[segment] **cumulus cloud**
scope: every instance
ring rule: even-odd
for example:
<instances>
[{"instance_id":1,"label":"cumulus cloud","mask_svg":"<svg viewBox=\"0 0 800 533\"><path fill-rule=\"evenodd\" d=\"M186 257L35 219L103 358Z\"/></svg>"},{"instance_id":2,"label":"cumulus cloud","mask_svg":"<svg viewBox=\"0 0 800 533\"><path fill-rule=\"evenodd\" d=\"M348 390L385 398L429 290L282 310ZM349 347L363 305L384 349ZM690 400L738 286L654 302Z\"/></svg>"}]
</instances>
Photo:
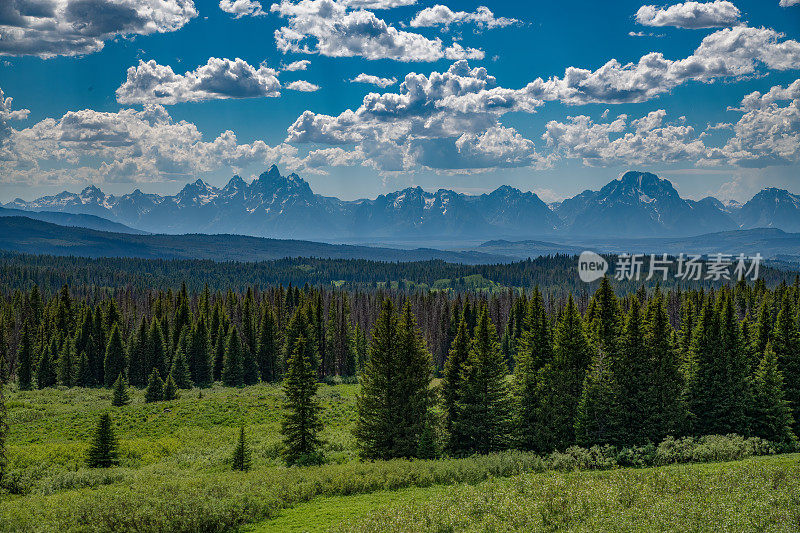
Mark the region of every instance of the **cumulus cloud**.
<instances>
[{"instance_id":1,"label":"cumulus cloud","mask_svg":"<svg viewBox=\"0 0 800 533\"><path fill-rule=\"evenodd\" d=\"M706 148L691 126L685 125L680 121L673 124L665 123L666 111L661 109L649 113L643 117L631 121L625 113L606 123L595 123L590 117L583 115L568 117L566 122L552 121L547 123L545 132L542 137L548 146L561 156L568 159L575 158L581 159L584 165L595 166L646 164L657 162L665 163L695 161L705 156Z\"/></svg>"},{"instance_id":2,"label":"cumulus cloud","mask_svg":"<svg viewBox=\"0 0 800 533\"><path fill-rule=\"evenodd\" d=\"M488 7L482 6L478 7L475 12L455 11L444 5L437 4L431 7L426 8L421 11L414 17L410 23L411 27L428 27L443 26L445 29L454 24L474 24L479 28L491 29L501 27L505 27L520 22L512 18L502 17L496 18L493 13Z\"/></svg>"},{"instance_id":3,"label":"cumulus cloud","mask_svg":"<svg viewBox=\"0 0 800 533\"><path fill-rule=\"evenodd\" d=\"M525 92L497 88L497 80L482 67L471 68L465 60L454 63L446 72L433 72L429 76L413 73L408 74L396 93L371 93L365 96L360 107L334 116L305 111L288 130L286 142L330 145L357 150L366 164L384 172L402 171L420 167L442 170L478 169L545 164L544 160L535 152L533 142L499 123L499 116L512 111L531 110L537 105Z\"/></svg>"},{"instance_id":4,"label":"cumulus cloud","mask_svg":"<svg viewBox=\"0 0 800 533\"><path fill-rule=\"evenodd\" d=\"M785 87L781 86L772 86L768 92L763 94L759 91L755 91L745 96L742 101L739 108L728 108L734 110L746 111L763 108L778 101L800 99L800 78Z\"/></svg>"},{"instance_id":5,"label":"cumulus cloud","mask_svg":"<svg viewBox=\"0 0 800 533\"><path fill-rule=\"evenodd\" d=\"M296 3L289 0L283 0L271 6L271 10L287 20L287 25L275 31L276 46L283 52L314 53L331 57L363 57L370 60L389 59L406 62L424 62L435 61L443 58L454 59L483 57L483 52L473 48L465 48L456 42L446 48L440 39L429 39L417 33L399 30L376 16L373 12L362 9L352 10L347 5L331 0L302 0Z\"/></svg>"},{"instance_id":6,"label":"cumulus cloud","mask_svg":"<svg viewBox=\"0 0 800 533\"><path fill-rule=\"evenodd\" d=\"M286 85L286 89L291 90L303 92L314 92L320 89L320 86L317 85L304 80L297 80L299 81L294 81Z\"/></svg>"},{"instance_id":7,"label":"cumulus cloud","mask_svg":"<svg viewBox=\"0 0 800 533\"><path fill-rule=\"evenodd\" d=\"M790 39L782 40L784 35L771 29L739 26L716 31L705 37L693 54L681 60L670 60L658 52L648 53L636 62L623 64L613 58L595 71L569 66L562 77L538 78L528 85L528 92L544 100L557 100L568 104L645 102L690 81L710 82L722 78L740 78L757 74L760 67L776 70L800 69L800 42Z\"/></svg>"},{"instance_id":8,"label":"cumulus cloud","mask_svg":"<svg viewBox=\"0 0 800 533\"><path fill-rule=\"evenodd\" d=\"M234 18L238 19L247 16L262 16L266 15L260 2L255 0L220 0L219 5L220 9L223 11L234 15Z\"/></svg>"},{"instance_id":9,"label":"cumulus cloud","mask_svg":"<svg viewBox=\"0 0 800 533\"><path fill-rule=\"evenodd\" d=\"M127 79L116 91L117 102L124 104L133 104L156 103L168 105L176 103L231 98L274 97L280 96L280 83L277 77L277 72L263 64L257 68L238 58L232 60L211 57L206 64L183 74L176 74L170 66L159 65L153 60L146 62L140 61L136 67L130 67L127 72Z\"/></svg>"},{"instance_id":10,"label":"cumulus cloud","mask_svg":"<svg viewBox=\"0 0 800 533\"><path fill-rule=\"evenodd\" d=\"M689 29L694 29L732 26L738 24L741 14L738 8L728 0L716 0L711 2L704 3L693 1L677 4L664 8L660 8L653 5L645 5L640 8L635 15L636 21L640 24L648 26L671 26Z\"/></svg>"},{"instance_id":11,"label":"cumulus cloud","mask_svg":"<svg viewBox=\"0 0 800 533\"><path fill-rule=\"evenodd\" d=\"M303 71L307 70L307 69L310 64L310 60L297 60L299 61L292 62L282 67L282 70L287 71Z\"/></svg>"},{"instance_id":12,"label":"cumulus cloud","mask_svg":"<svg viewBox=\"0 0 800 533\"><path fill-rule=\"evenodd\" d=\"M414 5L417 3L417 0L340 0L340 3L349 7L355 8L372 9L378 10L383 9L390 9Z\"/></svg>"},{"instance_id":13,"label":"cumulus cloud","mask_svg":"<svg viewBox=\"0 0 800 533\"><path fill-rule=\"evenodd\" d=\"M40 1L22 0L12 1L6 0L0 3L0 55L33 55L46 58L62 55L68 56L89 54L101 50L107 41L120 37L177 31L198 14L192 0L44 0Z\"/></svg>"},{"instance_id":14,"label":"cumulus cloud","mask_svg":"<svg viewBox=\"0 0 800 533\"><path fill-rule=\"evenodd\" d=\"M26 119L29 114L29 109L12 109L13 97L6 97L2 89L0 89L0 144L2 144L6 138L8 138L13 131L11 124L12 121L17 121Z\"/></svg>"},{"instance_id":15,"label":"cumulus cloud","mask_svg":"<svg viewBox=\"0 0 800 533\"><path fill-rule=\"evenodd\" d=\"M779 5L782 7L788 7L798 5L800 5L800 0L780 0Z\"/></svg>"},{"instance_id":16,"label":"cumulus cloud","mask_svg":"<svg viewBox=\"0 0 800 533\"><path fill-rule=\"evenodd\" d=\"M394 77L390 78L385 78L373 75L369 75L365 73L360 73L359 75L349 81L352 83L360 83L371 84L381 88L385 88L397 83L397 78Z\"/></svg>"}]
</instances>

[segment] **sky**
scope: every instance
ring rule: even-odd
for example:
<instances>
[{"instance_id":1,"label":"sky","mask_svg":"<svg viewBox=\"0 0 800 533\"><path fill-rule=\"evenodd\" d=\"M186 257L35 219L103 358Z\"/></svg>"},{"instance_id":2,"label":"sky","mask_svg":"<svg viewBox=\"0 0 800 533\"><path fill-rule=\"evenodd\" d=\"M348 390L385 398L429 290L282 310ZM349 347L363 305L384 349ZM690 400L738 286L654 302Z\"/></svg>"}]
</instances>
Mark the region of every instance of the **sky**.
<instances>
[{"instance_id":1,"label":"sky","mask_svg":"<svg viewBox=\"0 0 800 533\"><path fill-rule=\"evenodd\" d=\"M651 4L639 2L548 2L432 0L6 0L0 3L0 201L32 198L94 184L110 194L144 191L172 195L197 177L221 187L236 173L249 181L275 163L282 173L297 172L317 193L348 199L371 197L410 186L478 194L506 184L535 192L547 202L599 188L629 169L653 172L672 181L682 196L697 199L710 195L744 202L765 186L800 191L800 0L748 0Z\"/></svg>"}]
</instances>

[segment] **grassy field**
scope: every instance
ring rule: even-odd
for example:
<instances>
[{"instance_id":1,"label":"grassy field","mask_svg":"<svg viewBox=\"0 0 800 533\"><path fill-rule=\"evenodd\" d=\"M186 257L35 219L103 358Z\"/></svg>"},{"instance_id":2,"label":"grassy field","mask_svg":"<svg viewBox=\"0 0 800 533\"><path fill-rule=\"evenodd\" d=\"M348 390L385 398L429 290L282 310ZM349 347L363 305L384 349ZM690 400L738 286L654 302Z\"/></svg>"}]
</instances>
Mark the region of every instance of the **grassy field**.
<instances>
[{"instance_id":1,"label":"grassy field","mask_svg":"<svg viewBox=\"0 0 800 533\"><path fill-rule=\"evenodd\" d=\"M261 385L239 389L218 388L184 391L179 400L145 405L142 391L134 392L132 405L112 409L109 390L70 389L20 392L8 390L10 493L0 493L0 531L223 531L238 527L248 531L327 531L342 528L358 531L413 530L457 531L470 528L479 530L580 529L585 522L596 529L633 529L638 520L651 520L649 529L703 530L730 514L727 530L751 529L760 523L764 530L799 530L800 480L797 455L757 458L735 463L569 473L577 468L596 468L595 459L561 453L546 458L514 451L482 457L421 461L360 462L351 432L355 416L356 385L320 386L324 415L327 465L308 468L285 468L280 459L281 388ZM99 414L111 411L121 446L121 466L106 470L85 468L84 455ZM253 454L253 470L243 473L231 471L229 462L238 427L245 424ZM752 454L746 447L726 441L694 451L691 460L731 459Z\"/></svg>"}]
</instances>

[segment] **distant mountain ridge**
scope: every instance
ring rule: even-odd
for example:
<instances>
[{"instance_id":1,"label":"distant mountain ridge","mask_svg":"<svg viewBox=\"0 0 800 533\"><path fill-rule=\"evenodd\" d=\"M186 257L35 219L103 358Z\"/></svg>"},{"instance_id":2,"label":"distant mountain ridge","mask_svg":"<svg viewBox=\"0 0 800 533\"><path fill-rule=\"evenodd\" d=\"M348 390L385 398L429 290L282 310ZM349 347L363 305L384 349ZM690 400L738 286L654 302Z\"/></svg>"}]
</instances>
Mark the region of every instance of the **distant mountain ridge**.
<instances>
[{"instance_id":1,"label":"distant mountain ridge","mask_svg":"<svg viewBox=\"0 0 800 533\"><path fill-rule=\"evenodd\" d=\"M4 207L28 211L53 211L97 216L147 232L177 234L191 233L236 234L261 237L324 240L356 238L528 238L550 235L640 237L681 237L741 229L769 227L791 232L800 231L800 196L781 189L765 189L743 205L733 202L726 204L711 196L698 201L681 198L670 182L651 173L630 171L597 191L587 190L573 197L549 206L534 193L503 185L489 194L472 196L445 189L428 192L419 187L412 187L366 200L347 201L315 194L307 182L294 173L284 177L274 165L250 183L235 175L223 188L214 187L199 179L187 185L174 196L147 194L137 190L122 196L108 195L92 185L78 194L66 192L28 202L18 199Z\"/></svg>"}]
</instances>

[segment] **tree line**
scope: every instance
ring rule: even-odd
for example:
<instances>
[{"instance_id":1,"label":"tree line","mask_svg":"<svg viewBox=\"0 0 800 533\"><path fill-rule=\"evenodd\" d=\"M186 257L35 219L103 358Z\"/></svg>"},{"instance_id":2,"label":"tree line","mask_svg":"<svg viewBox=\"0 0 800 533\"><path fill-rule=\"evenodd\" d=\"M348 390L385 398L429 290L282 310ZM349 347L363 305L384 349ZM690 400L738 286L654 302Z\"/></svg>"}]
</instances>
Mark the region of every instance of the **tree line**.
<instances>
[{"instance_id":1,"label":"tree line","mask_svg":"<svg viewBox=\"0 0 800 533\"><path fill-rule=\"evenodd\" d=\"M592 296L556 298L538 291L508 291L499 295L344 291L311 286L223 292L155 291L120 291L110 298L75 297L69 286L47 298L36 288L4 295L0 303L0 351L19 388L62 386L146 387L151 401L173 397L180 388L207 386L216 381L230 387L282 380L299 413L283 429L303 442L296 454L297 462L310 461L318 449L319 417L314 395L318 381L334 375L361 380L355 433L366 458L432 456L444 450L457 455L489 452L512 447L545 452L575 444L642 444L673 436L736 433L786 443L794 443L800 417L800 285L738 284L716 290L639 290L619 297L605 278Z\"/></svg>"}]
</instances>

